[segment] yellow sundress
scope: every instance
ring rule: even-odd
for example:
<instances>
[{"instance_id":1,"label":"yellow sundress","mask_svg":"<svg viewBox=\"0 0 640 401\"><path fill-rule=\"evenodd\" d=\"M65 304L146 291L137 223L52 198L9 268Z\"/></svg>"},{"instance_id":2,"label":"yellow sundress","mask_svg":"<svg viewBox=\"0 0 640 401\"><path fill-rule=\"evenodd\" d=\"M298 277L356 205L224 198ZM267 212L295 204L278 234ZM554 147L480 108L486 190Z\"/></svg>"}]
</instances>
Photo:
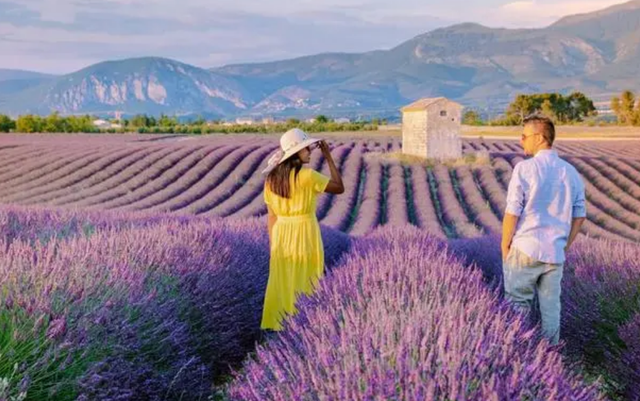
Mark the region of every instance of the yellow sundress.
<instances>
[{"instance_id":1,"label":"yellow sundress","mask_svg":"<svg viewBox=\"0 0 640 401\"><path fill-rule=\"evenodd\" d=\"M272 192L265 182L264 201L278 217L272 229L269 275L265 298L261 325L261 329L282 330L281 322L283 317L297 313L296 300L300 293L311 294L324 273L324 252L320 228L316 215L317 196L325 190L330 178L312 169L303 167L294 182L294 170L290 174L290 199L283 198Z\"/></svg>"}]
</instances>

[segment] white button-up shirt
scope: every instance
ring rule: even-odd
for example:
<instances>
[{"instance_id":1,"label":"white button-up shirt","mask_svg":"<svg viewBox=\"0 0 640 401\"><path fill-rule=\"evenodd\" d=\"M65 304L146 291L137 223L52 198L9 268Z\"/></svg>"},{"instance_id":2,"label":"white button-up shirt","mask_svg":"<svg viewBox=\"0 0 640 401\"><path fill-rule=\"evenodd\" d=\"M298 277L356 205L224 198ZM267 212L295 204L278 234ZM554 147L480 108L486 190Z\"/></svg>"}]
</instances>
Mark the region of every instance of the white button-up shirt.
<instances>
[{"instance_id":1,"label":"white button-up shirt","mask_svg":"<svg viewBox=\"0 0 640 401\"><path fill-rule=\"evenodd\" d=\"M534 157L516 164L508 188L505 212L519 217L511 246L516 248L536 260L547 263L565 263L565 248L570 231L572 219L586 216L585 191L582 178L573 166L560 158L555 150L540 150Z\"/></svg>"}]
</instances>

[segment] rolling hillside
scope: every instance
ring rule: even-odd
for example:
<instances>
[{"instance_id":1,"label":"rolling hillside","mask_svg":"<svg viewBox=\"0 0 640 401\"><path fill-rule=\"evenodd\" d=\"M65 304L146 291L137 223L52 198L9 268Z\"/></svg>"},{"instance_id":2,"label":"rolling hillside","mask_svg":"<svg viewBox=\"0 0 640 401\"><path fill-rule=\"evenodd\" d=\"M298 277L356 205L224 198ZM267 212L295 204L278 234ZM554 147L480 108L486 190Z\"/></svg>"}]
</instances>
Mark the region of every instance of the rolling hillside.
<instances>
[{"instance_id":1,"label":"rolling hillside","mask_svg":"<svg viewBox=\"0 0 640 401\"><path fill-rule=\"evenodd\" d=\"M217 116L232 116L252 114L316 114L321 112L334 115L360 113L396 114L399 107L419 97L446 96L475 107L500 107L520 92L581 90L593 97L606 98L610 93L640 86L640 3L636 0L596 12L566 17L543 29L495 29L472 23L459 24L425 33L389 49L356 54L328 53L275 62L231 65L207 70L166 59L150 57L104 62L64 76L3 82L0 70L0 111L16 114L25 112L104 113L120 110L129 113L203 114Z\"/></svg>"}]
</instances>

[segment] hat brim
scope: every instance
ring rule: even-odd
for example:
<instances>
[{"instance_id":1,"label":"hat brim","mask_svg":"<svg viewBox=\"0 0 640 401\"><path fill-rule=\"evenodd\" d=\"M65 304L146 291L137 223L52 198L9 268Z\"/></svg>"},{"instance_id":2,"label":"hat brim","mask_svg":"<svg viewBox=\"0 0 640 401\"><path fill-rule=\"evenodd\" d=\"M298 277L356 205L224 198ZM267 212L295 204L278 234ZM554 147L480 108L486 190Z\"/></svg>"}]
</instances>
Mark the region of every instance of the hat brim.
<instances>
[{"instance_id":1,"label":"hat brim","mask_svg":"<svg viewBox=\"0 0 640 401\"><path fill-rule=\"evenodd\" d=\"M282 163L283 162L300 151L301 150L311 145L320 141L322 140L318 138L309 138L294 147L286 152L284 154L278 164Z\"/></svg>"}]
</instances>

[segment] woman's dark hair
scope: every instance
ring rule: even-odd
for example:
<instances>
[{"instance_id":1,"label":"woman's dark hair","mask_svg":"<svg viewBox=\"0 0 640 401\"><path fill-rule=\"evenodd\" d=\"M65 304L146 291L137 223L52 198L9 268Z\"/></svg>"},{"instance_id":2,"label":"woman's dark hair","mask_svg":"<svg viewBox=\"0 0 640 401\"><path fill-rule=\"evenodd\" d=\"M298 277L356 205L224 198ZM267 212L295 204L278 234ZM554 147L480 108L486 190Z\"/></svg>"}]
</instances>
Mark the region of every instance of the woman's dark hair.
<instances>
[{"instance_id":1,"label":"woman's dark hair","mask_svg":"<svg viewBox=\"0 0 640 401\"><path fill-rule=\"evenodd\" d=\"M294 182L297 177L301 169L303 164L298 154L295 154L275 167L267 176L267 182L271 191L281 197L289 199L291 194L290 181L290 172L295 169L295 173Z\"/></svg>"}]
</instances>

